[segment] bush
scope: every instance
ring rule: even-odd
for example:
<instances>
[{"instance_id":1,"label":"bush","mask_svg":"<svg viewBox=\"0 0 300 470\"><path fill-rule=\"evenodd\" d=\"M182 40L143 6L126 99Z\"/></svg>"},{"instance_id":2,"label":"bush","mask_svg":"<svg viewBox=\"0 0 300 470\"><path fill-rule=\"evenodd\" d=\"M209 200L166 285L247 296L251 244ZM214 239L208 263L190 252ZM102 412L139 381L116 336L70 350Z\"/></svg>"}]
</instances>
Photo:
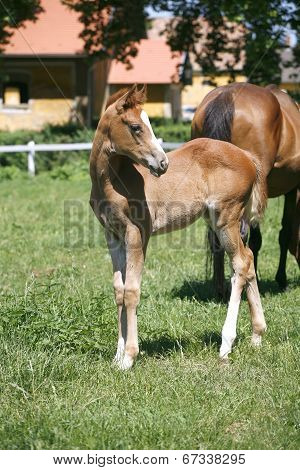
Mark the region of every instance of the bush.
<instances>
[{"instance_id":1,"label":"bush","mask_svg":"<svg viewBox=\"0 0 300 470\"><path fill-rule=\"evenodd\" d=\"M68 180L77 181L86 179L88 174L88 165L87 161L83 160L77 160L77 161L59 166L50 171L50 175L52 179Z\"/></svg>"},{"instance_id":2,"label":"bush","mask_svg":"<svg viewBox=\"0 0 300 470\"><path fill-rule=\"evenodd\" d=\"M191 128L191 124L186 122L175 122L171 119L161 118L152 118L151 123L155 134L158 138L162 138L166 142L185 142L190 140Z\"/></svg>"},{"instance_id":3,"label":"bush","mask_svg":"<svg viewBox=\"0 0 300 470\"><path fill-rule=\"evenodd\" d=\"M289 95L293 98L292 99L299 103L300 103L300 89L298 90L288 90Z\"/></svg>"},{"instance_id":4,"label":"bush","mask_svg":"<svg viewBox=\"0 0 300 470\"><path fill-rule=\"evenodd\" d=\"M0 167L0 182L6 180L11 180L15 178L19 177L24 174L19 168L13 165L12 166Z\"/></svg>"}]
</instances>

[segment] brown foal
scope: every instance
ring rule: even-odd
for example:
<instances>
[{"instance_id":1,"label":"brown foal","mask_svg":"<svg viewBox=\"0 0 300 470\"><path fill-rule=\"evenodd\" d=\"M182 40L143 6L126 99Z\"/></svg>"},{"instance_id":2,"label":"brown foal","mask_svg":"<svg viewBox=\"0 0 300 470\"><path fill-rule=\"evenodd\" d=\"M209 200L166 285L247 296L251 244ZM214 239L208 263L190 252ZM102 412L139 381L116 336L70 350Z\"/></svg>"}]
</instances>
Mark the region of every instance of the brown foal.
<instances>
[{"instance_id":1,"label":"brown foal","mask_svg":"<svg viewBox=\"0 0 300 470\"><path fill-rule=\"evenodd\" d=\"M113 282L118 313L119 336L115 361L122 370L131 367L139 351L137 329L137 307L139 303L142 274L150 234L166 232L185 227L201 216L215 230L231 261L233 270L231 295L226 318L222 331L221 358L226 360L235 338L238 313L242 291L245 286L252 322L252 344L259 345L266 326L255 274L252 251L242 243L240 232L241 220L250 221L262 215L266 200L264 183L260 176L260 167L255 157L231 144L208 139L197 139L166 155L155 137L148 116L141 107L145 99L145 92L134 87L121 96L117 94L110 99L110 104L98 124L90 159L90 171L92 183L91 204L95 214L104 227L113 266Z\"/></svg>"},{"instance_id":2,"label":"brown foal","mask_svg":"<svg viewBox=\"0 0 300 470\"><path fill-rule=\"evenodd\" d=\"M285 272L286 258L288 248L295 257L300 265L300 203L300 116L299 109L287 93L280 90L274 85L263 88L247 83L235 83L230 85L216 88L206 96L197 109L192 124L192 138L207 137L227 141L258 156L262 167L262 175L267 181L268 197L276 197L280 195L286 195L284 213L279 240L281 249L280 261L276 279L282 289L286 287L286 276ZM220 247L218 239L211 233L210 238L214 253L214 282L219 295L224 296L224 252ZM257 263L257 255L261 245L261 238L259 226L251 227L249 245L254 254L255 267Z\"/></svg>"}]
</instances>

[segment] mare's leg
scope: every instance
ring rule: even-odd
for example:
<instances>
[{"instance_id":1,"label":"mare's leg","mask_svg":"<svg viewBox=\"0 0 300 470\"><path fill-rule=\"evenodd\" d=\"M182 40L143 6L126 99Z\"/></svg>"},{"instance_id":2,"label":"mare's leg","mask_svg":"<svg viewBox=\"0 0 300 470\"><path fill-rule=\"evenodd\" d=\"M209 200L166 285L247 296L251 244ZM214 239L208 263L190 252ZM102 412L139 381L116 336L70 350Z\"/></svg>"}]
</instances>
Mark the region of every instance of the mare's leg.
<instances>
[{"instance_id":1,"label":"mare's leg","mask_svg":"<svg viewBox=\"0 0 300 470\"><path fill-rule=\"evenodd\" d=\"M124 240L119 240L112 232L107 232L106 235L107 243L111 256L113 267L113 284L118 314L118 339L117 350L114 361L119 365L120 365L123 359L125 348L125 344L127 336L127 323L126 312L123 304L124 302L125 277L126 263L126 256Z\"/></svg>"},{"instance_id":2,"label":"mare's leg","mask_svg":"<svg viewBox=\"0 0 300 470\"><path fill-rule=\"evenodd\" d=\"M259 224L258 225L254 227L250 227L249 247L251 250L253 254L254 258L254 263L256 275L257 275L257 263L259 250L261 249L262 243L262 237Z\"/></svg>"},{"instance_id":3,"label":"mare's leg","mask_svg":"<svg viewBox=\"0 0 300 470\"><path fill-rule=\"evenodd\" d=\"M251 313L253 329L253 343L258 344L257 337L261 335L265 330L265 323L258 290L253 260L253 255L250 249L244 246L240 233L239 224L229 227L225 227L219 231L220 239L231 261L233 270L233 275L231 280L232 284L232 289L225 322L222 331L222 342L220 350L220 358L226 360L232 348L233 343L236 337L236 330L238 314L242 291L245 285L247 285L247 295Z\"/></svg>"},{"instance_id":4,"label":"mare's leg","mask_svg":"<svg viewBox=\"0 0 300 470\"><path fill-rule=\"evenodd\" d=\"M289 245L289 250L291 254L295 257L299 267L300 269L300 188L298 188L297 191L296 197L295 212L295 216L293 217L292 232L292 236Z\"/></svg>"},{"instance_id":5,"label":"mare's leg","mask_svg":"<svg viewBox=\"0 0 300 470\"><path fill-rule=\"evenodd\" d=\"M291 240L292 235L292 231L293 219L295 217L297 194L297 189L294 189L285 195L284 211L282 219L282 227L279 234L280 254L280 259L278 269L275 278L281 289L285 289L287 287L286 266L288 247Z\"/></svg>"},{"instance_id":6,"label":"mare's leg","mask_svg":"<svg viewBox=\"0 0 300 470\"><path fill-rule=\"evenodd\" d=\"M215 292L218 298L225 300L226 298L225 280L224 269L224 250L222 246L219 241L218 237L214 231L210 227L208 230L208 237L210 246L213 256L213 284Z\"/></svg>"}]
</instances>

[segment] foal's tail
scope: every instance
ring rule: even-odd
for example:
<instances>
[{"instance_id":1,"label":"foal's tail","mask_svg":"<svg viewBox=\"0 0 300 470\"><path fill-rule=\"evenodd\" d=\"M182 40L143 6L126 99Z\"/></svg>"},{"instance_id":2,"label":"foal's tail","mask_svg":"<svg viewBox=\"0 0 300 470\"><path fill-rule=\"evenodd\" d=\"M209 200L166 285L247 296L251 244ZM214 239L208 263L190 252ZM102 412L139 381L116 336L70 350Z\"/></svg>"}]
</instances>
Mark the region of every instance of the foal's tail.
<instances>
[{"instance_id":1,"label":"foal's tail","mask_svg":"<svg viewBox=\"0 0 300 470\"><path fill-rule=\"evenodd\" d=\"M247 155L252 161L254 163L256 170L256 178L253 186L251 195L247 204L245 213L245 217L250 225L254 227L260 222L264 214L267 204L267 191L266 180L263 176L262 169L260 161L258 157L250 153L245 151Z\"/></svg>"},{"instance_id":2,"label":"foal's tail","mask_svg":"<svg viewBox=\"0 0 300 470\"><path fill-rule=\"evenodd\" d=\"M231 142L231 131L234 114L234 103L231 89L229 89L222 91L206 106L205 113L201 133L201 137L205 137L223 141Z\"/></svg>"}]
</instances>

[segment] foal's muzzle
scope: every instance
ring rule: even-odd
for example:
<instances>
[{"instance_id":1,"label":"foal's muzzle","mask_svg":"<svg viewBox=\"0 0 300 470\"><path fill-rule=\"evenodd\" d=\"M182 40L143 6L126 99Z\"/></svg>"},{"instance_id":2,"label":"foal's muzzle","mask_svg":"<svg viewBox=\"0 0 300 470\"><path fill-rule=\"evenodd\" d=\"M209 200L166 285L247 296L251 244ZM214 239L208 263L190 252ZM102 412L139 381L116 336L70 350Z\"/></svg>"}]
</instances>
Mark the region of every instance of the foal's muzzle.
<instances>
[{"instance_id":1,"label":"foal's muzzle","mask_svg":"<svg viewBox=\"0 0 300 470\"><path fill-rule=\"evenodd\" d=\"M151 174L157 177L161 176L163 174L167 171L168 166L168 162L166 159L162 159L156 164L149 164L149 169Z\"/></svg>"}]
</instances>

